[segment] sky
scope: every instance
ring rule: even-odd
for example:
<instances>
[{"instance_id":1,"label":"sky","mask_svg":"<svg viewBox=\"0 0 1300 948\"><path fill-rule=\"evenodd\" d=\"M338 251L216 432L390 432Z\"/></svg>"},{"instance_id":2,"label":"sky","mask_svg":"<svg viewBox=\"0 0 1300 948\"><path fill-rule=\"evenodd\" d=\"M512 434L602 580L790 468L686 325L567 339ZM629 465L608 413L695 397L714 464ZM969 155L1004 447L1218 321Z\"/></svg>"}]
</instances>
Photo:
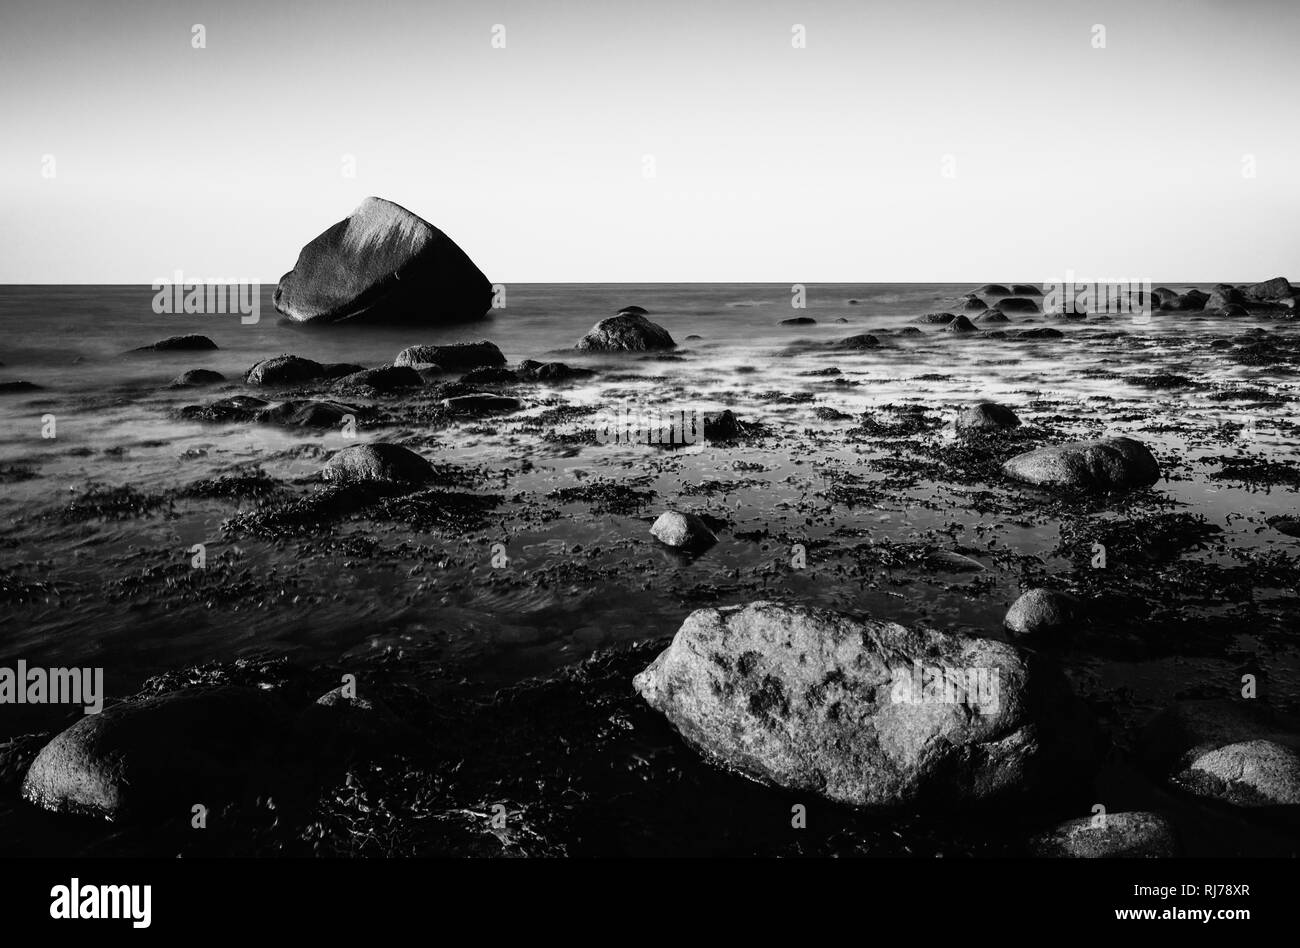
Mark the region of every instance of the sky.
<instances>
[{"instance_id":1,"label":"sky","mask_svg":"<svg viewBox=\"0 0 1300 948\"><path fill-rule=\"evenodd\" d=\"M5 0L0 10L0 283L147 283L164 276L272 282L292 267L300 247L372 194L398 202L447 232L495 282L935 282L1046 281L1065 277L1240 282L1284 275L1300 282L1300 109L1299 4L1289 0L1006 0L583 2L481 0L287 3L274 0Z\"/></svg>"}]
</instances>

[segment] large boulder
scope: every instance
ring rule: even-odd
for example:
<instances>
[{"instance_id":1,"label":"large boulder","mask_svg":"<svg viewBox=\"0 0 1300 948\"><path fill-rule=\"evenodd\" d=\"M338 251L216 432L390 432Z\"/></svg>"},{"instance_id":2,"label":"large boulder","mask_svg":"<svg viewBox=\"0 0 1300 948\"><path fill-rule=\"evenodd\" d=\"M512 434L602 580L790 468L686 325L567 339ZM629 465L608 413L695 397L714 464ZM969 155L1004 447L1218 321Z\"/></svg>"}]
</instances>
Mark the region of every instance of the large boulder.
<instances>
[{"instance_id":1,"label":"large boulder","mask_svg":"<svg viewBox=\"0 0 1300 948\"><path fill-rule=\"evenodd\" d=\"M634 680L634 687L652 707L664 714L688 742L713 759L754 779L856 806L888 806L925 801L970 801L1032 787L1048 774L1056 750L1086 757L1083 743L1058 740L1057 724L1078 723L1062 679L1031 662L1030 657L1011 644L762 600L748 605L697 610L686 619L668 648Z\"/></svg>"},{"instance_id":2,"label":"large boulder","mask_svg":"<svg viewBox=\"0 0 1300 948\"><path fill-rule=\"evenodd\" d=\"M344 482L419 483L428 479L434 472L429 462L419 455L401 446L383 443L348 446L334 454L327 462L321 474L325 481Z\"/></svg>"},{"instance_id":3,"label":"large boulder","mask_svg":"<svg viewBox=\"0 0 1300 948\"><path fill-rule=\"evenodd\" d=\"M1208 311L1221 310L1233 304L1241 305L1247 303L1247 297L1238 289L1228 284L1218 284L1206 299L1203 309Z\"/></svg>"},{"instance_id":4,"label":"large boulder","mask_svg":"<svg viewBox=\"0 0 1300 948\"><path fill-rule=\"evenodd\" d=\"M492 303L492 284L464 252L447 235L404 208L380 198L368 197L347 217L304 246L293 269L282 277L273 298L277 310L295 322L323 325L343 323L439 323L481 318Z\"/></svg>"},{"instance_id":5,"label":"large boulder","mask_svg":"<svg viewBox=\"0 0 1300 948\"><path fill-rule=\"evenodd\" d=\"M257 767L267 741L279 722L279 710L269 695L251 688L225 686L216 688L193 688L162 696L125 702L81 719L50 741L40 752L25 775L22 791L25 799L46 809L118 819L124 817L187 818L194 803L213 805L228 793L234 792Z\"/></svg>"},{"instance_id":6,"label":"large boulder","mask_svg":"<svg viewBox=\"0 0 1300 948\"><path fill-rule=\"evenodd\" d=\"M1241 292L1248 298L1252 300L1275 300L1292 297L1294 290L1286 277L1277 277L1262 282L1242 287Z\"/></svg>"},{"instance_id":7,"label":"large boulder","mask_svg":"<svg viewBox=\"0 0 1300 948\"><path fill-rule=\"evenodd\" d=\"M574 347L581 350L620 351L649 351L675 348L676 344L667 330L647 319L643 314L625 312L599 321Z\"/></svg>"},{"instance_id":8,"label":"large boulder","mask_svg":"<svg viewBox=\"0 0 1300 948\"><path fill-rule=\"evenodd\" d=\"M486 366L501 366L506 364L506 357L494 343L485 340L475 343L460 343L448 345L423 345L409 347L400 351L394 361L394 367L412 367L434 364L448 371L461 371Z\"/></svg>"},{"instance_id":9,"label":"large boulder","mask_svg":"<svg viewBox=\"0 0 1300 948\"><path fill-rule=\"evenodd\" d=\"M1157 462L1145 445L1131 438L1116 437L1097 440L1067 443L1038 449L1012 457L1002 467L1003 473L1014 479L1037 486L1068 487L1102 490L1121 489L1151 485L1159 479L1161 472Z\"/></svg>"}]
</instances>

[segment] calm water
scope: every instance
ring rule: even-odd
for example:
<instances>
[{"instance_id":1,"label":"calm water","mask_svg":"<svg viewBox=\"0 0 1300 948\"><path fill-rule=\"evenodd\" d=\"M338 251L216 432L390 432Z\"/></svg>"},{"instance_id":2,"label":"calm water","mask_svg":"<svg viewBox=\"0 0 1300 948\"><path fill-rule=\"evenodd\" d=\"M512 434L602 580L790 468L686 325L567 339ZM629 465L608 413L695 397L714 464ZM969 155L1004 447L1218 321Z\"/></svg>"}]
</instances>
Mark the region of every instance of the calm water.
<instances>
[{"instance_id":1,"label":"calm water","mask_svg":"<svg viewBox=\"0 0 1300 948\"><path fill-rule=\"evenodd\" d=\"M941 533L992 554L1003 548L1046 557L1060 537L1052 523L1017 522L975 509L963 488L921 483L901 502L842 509L817 501L829 468L852 471L865 463L853 446L804 434L829 428L813 411L828 406L853 414L905 402L941 412L975 398L1000 400L1068 435L1135 434L1176 464L1159 489L1170 502L1222 526L1233 549L1295 549L1296 542L1263 526L1268 516L1296 511L1295 491L1208 481L1196 458L1248 451L1296 463L1295 430L1265 422L1229 451L1199 436L1253 417L1237 403L1208 397L1215 390L1245 386L1293 394L1295 377L1234 364L1209 351L1208 340L1261 327L1290 333L1279 320L1158 313L1147 326L1119 317L1108 323L1061 324L1065 341L1033 343L957 338L925 326L923 336L890 336L878 351L828 351L822 344L860 331L898 329L926 311L956 310L969 285L810 285L805 310L792 310L788 285L522 285L509 287L508 308L469 328L306 331L280 323L264 288L260 323L242 326L237 316L156 316L147 287L9 287L0 291L0 380L27 379L42 390L0 395L0 469L6 471L0 503L0 575L12 586L51 582L58 594L6 603L0 623L0 661L105 666L111 694L129 694L146 675L190 663L267 651L313 660L383 661L395 655L458 660L490 680L543 672L621 640L673 633L693 603L747 601L760 589L838 608L994 630L1018 587L1017 573L991 569L992 591L976 597L951 575L897 589L815 571L792 577L772 568L789 539L805 537L834 549L849 529L880 538L932 540ZM383 526L380 539L446 549L443 567L401 554L365 559L306 546L228 537L220 524L249 501L182 501L146 517L66 523L51 514L94 483L157 492L254 465L285 481L313 474L340 436L249 425L201 425L176 421L174 409L242 391L242 372L259 359L287 351L321 361L384 365L405 345L480 340L493 340L511 361L551 357L599 370L590 383L527 395L520 421L559 404L606 407L617 402L733 409L743 420L768 422L779 433L765 442L671 457L647 448L565 444L507 424L425 433L409 425L365 434L412 444L433 460L477 470L488 488L519 501L500 532L517 564L514 572L488 568L490 532L462 537ZM123 599L108 584L182 562L196 541L236 558L252 590L244 600L210 606L171 598L166 581L150 580ZM671 360L579 355L571 347L596 320L631 304L644 306L678 341L682 355ZM709 555L689 564L645 541L649 517L684 498L687 507L724 514L729 530ZM582 504L533 509L525 502L595 478L634 482L657 495L643 512L606 514ZM209 335L221 349L210 353L130 353L165 336L192 332ZM1184 374L1200 387L1172 392L1136 388L1115 379L1159 370ZM201 367L221 371L230 382L209 391L166 387L182 370ZM1187 678L1168 679L1168 661L1145 668L1152 706ZM830 365L856 385L832 385L806 374ZM1293 696L1296 660L1289 651L1275 660ZM819 320L814 326L780 327L780 319L806 315ZM41 438L42 416L57 418L57 439ZM1045 325L1045 317L1016 317L1015 326ZM1096 676L1130 674L1099 664ZM32 723L10 717L7 732ZM1292 418L1289 404L1268 417Z\"/></svg>"}]
</instances>

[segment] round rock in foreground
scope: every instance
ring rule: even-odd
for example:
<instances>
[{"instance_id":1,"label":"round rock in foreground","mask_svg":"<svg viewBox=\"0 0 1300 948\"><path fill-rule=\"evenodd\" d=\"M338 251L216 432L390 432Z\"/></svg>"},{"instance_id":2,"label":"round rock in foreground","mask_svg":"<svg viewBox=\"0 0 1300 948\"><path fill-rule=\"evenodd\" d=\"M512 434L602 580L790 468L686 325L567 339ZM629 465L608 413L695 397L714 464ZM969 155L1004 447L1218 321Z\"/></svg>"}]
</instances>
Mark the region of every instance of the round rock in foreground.
<instances>
[{"instance_id":1,"label":"round rock in foreground","mask_svg":"<svg viewBox=\"0 0 1300 948\"><path fill-rule=\"evenodd\" d=\"M429 462L419 455L401 446L381 443L345 447L330 458L322 471L323 480L334 482L359 482L418 483L428 479L433 470Z\"/></svg>"},{"instance_id":2,"label":"round rock in foreground","mask_svg":"<svg viewBox=\"0 0 1300 948\"><path fill-rule=\"evenodd\" d=\"M716 537L702 519L693 514L671 511L666 511L656 520L651 529L652 535L661 542L668 546L680 549L702 549L717 543Z\"/></svg>"},{"instance_id":3,"label":"round rock in foreground","mask_svg":"<svg viewBox=\"0 0 1300 948\"><path fill-rule=\"evenodd\" d=\"M638 313L625 312L599 321L574 347L581 350L612 351L649 351L675 348L676 344L667 330Z\"/></svg>"},{"instance_id":4,"label":"round rock in foreground","mask_svg":"<svg viewBox=\"0 0 1300 948\"><path fill-rule=\"evenodd\" d=\"M1066 754L1082 758L1082 720L1064 682L1012 644L776 602L760 601L747 605L697 610L686 619L668 648L633 681L636 691L709 758L760 781L857 806L887 806L990 798L1041 784Z\"/></svg>"},{"instance_id":5,"label":"round rock in foreground","mask_svg":"<svg viewBox=\"0 0 1300 948\"><path fill-rule=\"evenodd\" d=\"M1011 458L1002 467L1003 473L1012 478L1035 486L1083 488L1093 490L1110 490L1149 486L1160 478L1160 467L1151 452L1140 442L1124 436L1091 441L1073 442L1034 450Z\"/></svg>"},{"instance_id":6,"label":"round rock in foreground","mask_svg":"<svg viewBox=\"0 0 1300 948\"><path fill-rule=\"evenodd\" d=\"M1029 636L1065 629L1073 623L1078 613L1078 604L1074 597L1045 588L1035 588L1023 593L1010 607L1004 619L1004 626L1015 635Z\"/></svg>"},{"instance_id":7,"label":"round rock in foreground","mask_svg":"<svg viewBox=\"0 0 1300 948\"><path fill-rule=\"evenodd\" d=\"M1294 748L1272 740L1258 739L1225 745L1195 756L1187 768L1173 777L1174 784L1197 795L1241 807L1294 806L1300 803L1300 757Z\"/></svg>"},{"instance_id":8,"label":"round rock in foreground","mask_svg":"<svg viewBox=\"0 0 1300 948\"><path fill-rule=\"evenodd\" d=\"M1080 818L1063 823L1033 841L1031 848L1036 856L1064 858L1156 858L1178 856L1180 851L1176 835L1170 822L1158 814L1142 811L1130 811Z\"/></svg>"}]
</instances>

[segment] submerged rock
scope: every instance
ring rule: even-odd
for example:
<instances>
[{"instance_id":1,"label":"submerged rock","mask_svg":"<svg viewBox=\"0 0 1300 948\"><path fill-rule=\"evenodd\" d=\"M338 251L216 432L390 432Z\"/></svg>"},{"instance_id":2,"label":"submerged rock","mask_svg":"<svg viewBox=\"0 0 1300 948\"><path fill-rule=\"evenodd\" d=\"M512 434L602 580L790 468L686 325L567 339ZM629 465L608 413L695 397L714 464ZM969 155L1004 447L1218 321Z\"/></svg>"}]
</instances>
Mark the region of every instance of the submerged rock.
<instances>
[{"instance_id":1,"label":"submerged rock","mask_svg":"<svg viewBox=\"0 0 1300 948\"><path fill-rule=\"evenodd\" d=\"M256 411L255 420L267 424L274 424L288 427L327 428L339 427L348 415L355 415L357 409L338 403L315 400L293 400Z\"/></svg>"},{"instance_id":2,"label":"submerged rock","mask_svg":"<svg viewBox=\"0 0 1300 948\"><path fill-rule=\"evenodd\" d=\"M999 284L986 284L974 291L976 294L988 296L1007 296L1011 295L1011 291L1006 286Z\"/></svg>"},{"instance_id":3,"label":"submerged rock","mask_svg":"<svg viewBox=\"0 0 1300 948\"><path fill-rule=\"evenodd\" d=\"M216 384L226 381L225 376L218 372L206 369L191 369L183 373L174 380L172 384L179 387L196 387Z\"/></svg>"},{"instance_id":4,"label":"submerged rock","mask_svg":"<svg viewBox=\"0 0 1300 948\"><path fill-rule=\"evenodd\" d=\"M533 360L525 360L518 365L517 376L524 381L551 382L560 382L589 377L595 374L592 370L572 367L562 362L554 362L540 363Z\"/></svg>"},{"instance_id":5,"label":"submerged rock","mask_svg":"<svg viewBox=\"0 0 1300 948\"><path fill-rule=\"evenodd\" d=\"M667 511L659 516L651 528L652 535L661 542L668 546L680 549L697 550L703 549L716 543L717 538L701 518L693 514L674 511Z\"/></svg>"},{"instance_id":6,"label":"submerged rock","mask_svg":"<svg viewBox=\"0 0 1300 948\"><path fill-rule=\"evenodd\" d=\"M489 393L470 393L443 399L440 403L441 407L454 414L480 414L517 411L522 407L522 402L517 398Z\"/></svg>"},{"instance_id":7,"label":"submerged rock","mask_svg":"<svg viewBox=\"0 0 1300 948\"><path fill-rule=\"evenodd\" d=\"M1046 775L1055 750L1054 714L1071 705L1057 690L1062 680L1031 669L1028 657L1009 644L773 602L758 602L743 606L697 610L686 619L670 646L634 680L634 688L704 754L755 779L857 806L887 806L933 800L945 802L979 800L1031 787Z\"/></svg>"},{"instance_id":8,"label":"submerged rock","mask_svg":"<svg viewBox=\"0 0 1300 948\"><path fill-rule=\"evenodd\" d=\"M249 421L255 418L258 412L270 405L267 401L252 396L238 395L216 401L206 405L189 405L180 409L180 416L187 420L220 423L226 422Z\"/></svg>"},{"instance_id":9,"label":"submerged rock","mask_svg":"<svg viewBox=\"0 0 1300 948\"><path fill-rule=\"evenodd\" d=\"M964 333L971 333L979 331L978 327L973 324L967 316L963 315L958 315L939 330L943 332Z\"/></svg>"},{"instance_id":10,"label":"submerged rock","mask_svg":"<svg viewBox=\"0 0 1300 948\"><path fill-rule=\"evenodd\" d=\"M1068 629L1076 620L1078 613L1078 601L1072 596L1044 588L1034 588L1023 593L1008 610L1004 619L1004 626L1013 633L1020 636L1032 636Z\"/></svg>"},{"instance_id":11,"label":"submerged rock","mask_svg":"<svg viewBox=\"0 0 1300 948\"><path fill-rule=\"evenodd\" d=\"M1042 311L1039 304L1036 300L1019 297L1010 297L998 301L994 308L1003 313L1038 314Z\"/></svg>"},{"instance_id":12,"label":"submerged rock","mask_svg":"<svg viewBox=\"0 0 1300 948\"><path fill-rule=\"evenodd\" d=\"M247 371L244 379L247 384L262 386L278 386L299 384L325 377L325 367L320 363L289 354L285 354L258 362Z\"/></svg>"},{"instance_id":13,"label":"submerged rock","mask_svg":"<svg viewBox=\"0 0 1300 948\"><path fill-rule=\"evenodd\" d=\"M666 329L646 319L642 314L625 312L599 321L574 347L580 350L616 351L649 351L675 348L676 344Z\"/></svg>"},{"instance_id":14,"label":"submerged rock","mask_svg":"<svg viewBox=\"0 0 1300 948\"><path fill-rule=\"evenodd\" d=\"M619 314L627 314L648 316L650 312L641 306L633 305L621 308L616 312Z\"/></svg>"},{"instance_id":15,"label":"submerged rock","mask_svg":"<svg viewBox=\"0 0 1300 948\"><path fill-rule=\"evenodd\" d=\"M423 457L401 446L383 443L375 443L347 447L335 453L327 462L322 472L323 480L337 482L356 482L417 483L427 480L433 473L433 468Z\"/></svg>"},{"instance_id":16,"label":"submerged rock","mask_svg":"<svg viewBox=\"0 0 1300 948\"><path fill-rule=\"evenodd\" d=\"M1182 852L1172 825L1162 816L1144 810L1103 814L1066 821L1033 841L1030 847L1036 856L1053 858L1160 858L1177 856Z\"/></svg>"},{"instance_id":17,"label":"submerged rock","mask_svg":"<svg viewBox=\"0 0 1300 948\"><path fill-rule=\"evenodd\" d=\"M1040 286L1029 284L1021 284L1013 284L1010 290L1010 295L1017 297L1032 296L1044 296L1043 292Z\"/></svg>"},{"instance_id":18,"label":"submerged rock","mask_svg":"<svg viewBox=\"0 0 1300 948\"><path fill-rule=\"evenodd\" d=\"M873 335L864 333L854 335L840 340L835 343L835 348L844 349L872 349L880 346L879 339Z\"/></svg>"},{"instance_id":19,"label":"submerged rock","mask_svg":"<svg viewBox=\"0 0 1300 948\"><path fill-rule=\"evenodd\" d=\"M296 322L323 325L346 323L442 323L482 317L492 304L492 286L484 274L447 235L403 207L376 197L368 197L347 217L304 246L293 269L281 278L274 295L275 309Z\"/></svg>"},{"instance_id":20,"label":"submerged rock","mask_svg":"<svg viewBox=\"0 0 1300 948\"><path fill-rule=\"evenodd\" d=\"M1147 486L1156 482L1161 474L1157 461L1141 442L1124 436L1090 441L1075 442L1042 448L1018 455L1005 462L1001 470L1008 476L1032 485L1107 490Z\"/></svg>"},{"instance_id":21,"label":"submerged rock","mask_svg":"<svg viewBox=\"0 0 1300 948\"><path fill-rule=\"evenodd\" d=\"M990 309L981 313L975 317L974 321L980 325L988 323L1007 323L1011 321L1009 317L997 309Z\"/></svg>"},{"instance_id":22,"label":"submerged rock","mask_svg":"<svg viewBox=\"0 0 1300 948\"><path fill-rule=\"evenodd\" d=\"M461 371L484 366L504 366L507 359L497 346L488 340L475 343L464 343L449 345L426 345L409 347L399 352L393 363L395 367L413 367L435 364L444 370Z\"/></svg>"},{"instance_id":23,"label":"submerged rock","mask_svg":"<svg viewBox=\"0 0 1300 948\"><path fill-rule=\"evenodd\" d=\"M993 402L985 401L964 408L957 416L955 425L958 432L965 431L997 430L1017 427L1021 424L1020 419L1011 409Z\"/></svg>"},{"instance_id":24,"label":"submerged rock","mask_svg":"<svg viewBox=\"0 0 1300 948\"><path fill-rule=\"evenodd\" d=\"M138 348L134 351L209 351L218 350L218 346L208 337L197 334L188 334L169 337L149 345Z\"/></svg>"},{"instance_id":25,"label":"submerged rock","mask_svg":"<svg viewBox=\"0 0 1300 948\"><path fill-rule=\"evenodd\" d=\"M1063 338L1064 334L1061 331L1051 327L1035 327L1016 331L1015 338L1020 339L1026 339Z\"/></svg>"},{"instance_id":26,"label":"submerged rock","mask_svg":"<svg viewBox=\"0 0 1300 948\"><path fill-rule=\"evenodd\" d=\"M112 820L124 817L181 818L199 801L218 802L224 794L234 792L249 775L268 763L261 752L280 721L279 711L270 696L253 688L226 686L215 688L193 688L167 695L117 704L96 715L87 715L51 740L34 760L23 783L23 798L45 809L98 816Z\"/></svg>"},{"instance_id":27,"label":"submerged rock","mask_svg":"<svg viewBox=\"0 0 1300 948\"><path fill-rule=\"evenodd\" d=\"M817 323L815 318L803 316L805 317L794 317L780 320L780 325L812 325Z\"/></svg>"},{"instance_id":28,"label":"submerged rock","mask_svg":"<svg viewBox=\"0 0 1300 948\"><path fill-rule=\"evenodd\" d=\"M11 380L9 381L0 382L0 393L18 393L41 390L43 387L26 380Z\"/></svg>"},{"instance_id":29,"label":"submerged rock","mask_svg":"<svg viewBox=\"0 0 1300 948\"><path fill-rule=\"evenodd\" d=\"M925 314L917 318L915 322L926 325L945 325L951 322L956 318L953 313L931 313Z\"/></svg>"},{"instance_id":30,"label":"submerged rock","mask_svg":"<svg viewBox=\"0 0 1300 948\"><path fill-rule=\"evenodd\" d=\"M405 388L420 387L425 383L423 376L415 369L408 366L391 365L368 369L341 377L335 383L335 388L356 388L361 387L370 388L380 392L389 392Z\"/></svg>"}]
</instances>

